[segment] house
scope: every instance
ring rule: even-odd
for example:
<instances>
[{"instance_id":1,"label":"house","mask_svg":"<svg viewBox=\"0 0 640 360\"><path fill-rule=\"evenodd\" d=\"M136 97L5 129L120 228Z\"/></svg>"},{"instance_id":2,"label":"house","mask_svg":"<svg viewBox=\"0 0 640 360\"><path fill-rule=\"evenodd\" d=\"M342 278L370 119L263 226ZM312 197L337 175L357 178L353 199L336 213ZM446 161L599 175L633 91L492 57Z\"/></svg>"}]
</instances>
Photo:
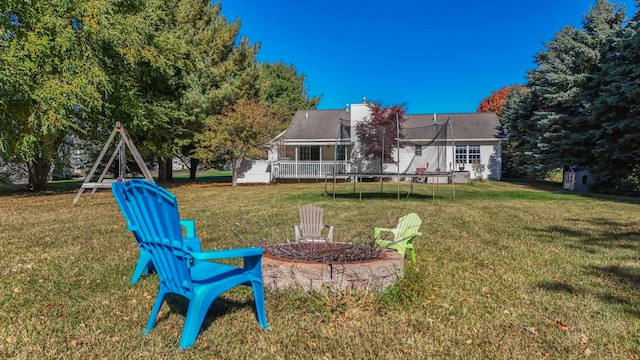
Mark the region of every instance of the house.
<instances>
[{"instance_id":1,"label":"house","mask_svg":"<svg viewBox=\"0 0 640 360\"><path fill-rule=\"evenodd\" d=\"M396 162L379 165L377 172L390 175L423 173L430 174L450 174L463 171L472 179L481 178L499 180L501 176L502 141L506 140L496 113L461 113L457 114L406 114L403 129L404 138L400 140L400 148L395 150L393 156ZM363 167L359 160L359 145L355 130L357 123L366 120L370 114L369 108L366 104L353 104L341 110L301 110L296 113L287 129L275 138L268 157L272 181L287 179L324 179L335 174L345 175L364 172Z\"/></svg>"}]
</instances>

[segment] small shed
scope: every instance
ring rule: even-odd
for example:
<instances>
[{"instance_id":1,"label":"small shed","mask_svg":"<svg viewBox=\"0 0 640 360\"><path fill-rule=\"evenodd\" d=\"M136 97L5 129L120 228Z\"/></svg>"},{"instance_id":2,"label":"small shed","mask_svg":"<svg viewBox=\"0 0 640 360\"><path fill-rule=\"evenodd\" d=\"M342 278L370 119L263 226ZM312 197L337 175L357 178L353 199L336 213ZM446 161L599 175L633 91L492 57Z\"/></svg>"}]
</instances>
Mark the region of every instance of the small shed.
<instances>
[{"instance_id":1,"label":"small shed","mask_svg":"<svg viewBox=\"0 0 640 360\"><path fill-rule=\"evenodd\" d=\"M563 188L567 190L575 191L580 192L585 192L589 190L589 186L592 181L592 176L590 172L587 168L577 167L570 167L563 171Z\"/></svg>"}]
</instances>

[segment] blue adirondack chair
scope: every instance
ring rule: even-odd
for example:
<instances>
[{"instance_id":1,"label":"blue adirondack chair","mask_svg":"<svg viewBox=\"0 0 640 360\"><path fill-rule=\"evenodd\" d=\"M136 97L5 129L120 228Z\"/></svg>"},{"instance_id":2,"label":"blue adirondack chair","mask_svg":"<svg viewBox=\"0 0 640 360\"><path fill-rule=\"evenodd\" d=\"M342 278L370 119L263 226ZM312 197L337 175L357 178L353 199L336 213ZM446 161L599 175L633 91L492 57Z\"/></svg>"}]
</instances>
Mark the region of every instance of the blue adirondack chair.
<instances>
[{"instance_id":1,"label":"blue adirondack chair","mask_svg":"<svg viewBox=\"0 0 640 360\"><path fill-rule=\"evenodd\" d=\"M132 285L136 283L142 275L146 275L154 269L151 253L141 246L142 240L139 236L140 232L133 232L139 248L139 257L130 282ZM185 230L185 237L182 239L187 247L195 251L201 251L201 247L200 240L196 237L195 222L194 220L180 220L180 224ZM123 207L119 205L124 203L121 201L117 201L121 211L127 223L128 227L133 227L135 219L130 213L128 207Z\"/></svg>"},{"instance_id":2,"label":"blue adirondack chair","mask_svg":"<svg viewBox=\"0 0 640 360\"><path fill-rule=\"evenodd\" d=\"M268 328L265 307L261 265L263 252L261 248L243 248L205 252L190 248L183 238L177 203L175 196L160 186L144 180L133 180L125 182L115 182L112 186L112 192L127 221L128 229L134 233L144 251L148 253L160 280L159 291L146 328L145 334L155 326L156 317L167 293L171 293L183 296L189 301L185 322L180 342L180 348L187 348L195 342L207 312L214 300L225 291L240 285L252 286L253 290L257 319L264 328ZM209 261L243 257L244 263L243 268Z\"/></svg>"}]
</instances>

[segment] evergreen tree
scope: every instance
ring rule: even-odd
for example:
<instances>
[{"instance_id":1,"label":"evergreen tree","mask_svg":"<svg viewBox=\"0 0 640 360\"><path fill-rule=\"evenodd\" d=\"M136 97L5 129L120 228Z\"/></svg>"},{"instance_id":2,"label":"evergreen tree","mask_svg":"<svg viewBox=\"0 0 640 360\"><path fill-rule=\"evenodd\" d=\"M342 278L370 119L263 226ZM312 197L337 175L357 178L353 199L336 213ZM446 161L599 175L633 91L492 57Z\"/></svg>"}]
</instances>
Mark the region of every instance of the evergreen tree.
<instances>
[{"instance_id":1,"label":"evergreen tree","mask_svg":"<svg viewBox=\"0 0 640 360\"><path fill-rule=\"evenodd\" d=\"M258 80L260 102L269 108L270 116L274 117L280 125L282 131L287 125L296 111L306 109L315 109L320 102L321 96L313 97L308 97L308 89L305 85L306 77L302 74L299 76L295 67L281 62L274 63L262 63L260 66L260 72Z\"/></svg>"},{"instance_id":2,"label":"evergreen tree","mask_svg":"<svg viewBox=\"0 0 640 360\"><path fill-rule=\"evenodd\" d=\"M640 191L640 148L637 141L640 136L640 80L640 12L637 12L625 28L619 31L607 44L607 50L603 54L600 69L594 81L599 93L593 107L593 121L601 125L595 132L596 145L593 152L597 160L597 165L594 169L596 182L595 187L602 190L622 191L627 190Z\"/></svg>"},{"instance_id":3,"label":"evergreen tree","mask_svg":"<svg viewBox=\"0 0 640 360\"><path fill-rule=\"evenodd\" d=\"M259 69L256 57L260 45L251 45L247 37L238 40L241 23L239 19L231 23L221 13L221 5L207 0L183 0L179 8L178 17L180 23L178 31L188 49L186 57L187 65L184 76L185 92L180 102L184 111L188 115L182 129L179 129L178 141L182 154L192 155L198 146L195 137L205 131L208 125L228 107L242 98L255 98L259 95L257 82ZM190 178L194 179L200 159L196 156L190 156Z\"/></svg>"},{"instance_id":4,"label":"evergreen tree","mask_svg":"<svg viewBox=\"0 0 640 360\"><path fill-rule=\"evenodd\" d=\"M537 171L535 164L540 161L536 158L538 154L537 139L536 135L537 125L533 120L532 101L531 92L526 88L518 86L513 88L506 96L504 100L499 118L504 131L507 137L507 141L503 145L503 169L508 176L521 177L533 176Z\"/></svg>"},{"instance_id":5,"label":"evergreen tree","mask_svg":"<svg viewBox=\"0 0 640 360\"><path fill-rule=\"evenodd\" d=\"M542 162L540 169L546 171L570 165L588 166L594 164L594 160L590 150L594 145L592 117L588 115L596 93L590 90L590 84L599 63L601 50L605 40L613 33L622 27L624 19L624 7L617 10L615 5L605 0L598 0L583 21L584 31L570 26L564 28L549 42L545 44L547 48L536 55L535 60L538 67L528 72L528 86L532 92L532 97L535 103L533 119L538 123L537 133Z\"/></svg>"}]
</instances>

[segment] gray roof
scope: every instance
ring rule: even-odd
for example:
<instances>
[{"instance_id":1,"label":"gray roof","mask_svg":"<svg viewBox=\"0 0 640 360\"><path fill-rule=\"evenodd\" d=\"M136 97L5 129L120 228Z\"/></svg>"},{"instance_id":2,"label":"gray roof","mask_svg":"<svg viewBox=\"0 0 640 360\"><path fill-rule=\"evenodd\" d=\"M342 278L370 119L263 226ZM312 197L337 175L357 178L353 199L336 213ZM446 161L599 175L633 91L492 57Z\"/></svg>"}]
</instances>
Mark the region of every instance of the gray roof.
<instances>
[{"instance_id":1,"label":"gray roof","mask_svg":"<svg viewBox=\"0 0 640 360\"><path fill-rule=\"evenodd\" d=\"M447 133L447 138L452 138L455 140L481 140L505 138L503 130L498 117L495 112L485 112L481 113L466 113L444 114L436 114L436 118L437 122L434 122L434 114L405 115L406 120L403 127L403 132L405 136L404 141L419 140L430 140L434 138L438 131L440 131L447 120L450 120L453 133L451 134L451 129L446 129Z\"/></svg>"},{"instance_id":2,"label":"gray roof","mask_svg":"<svg viewBox=\"0 0 640 360\"><path fill-rule=\"evenodd\" d=\"M453 129L453 139L458 140L493 140L505 137L497 115L492 112L480 113L436 114L437 127L434 123L434 114L406 114L403 132L405 136L404 141L423 141L433 139L449 118ZM300 110L294 116L284 135L285 140L335 140L340 118L343 139L349 138L350 128L350 113L345 110ZM451 129L447 128L447 138L451 138Z\"/></svg>"},{"instance_id":3,"label":"gray roof","mask_svg":"<svg viewBox=\"0 0 640 360\"><path fill-rule=\"evenodd\" d=\"M297 139L320 140L327 139L331 139L335 140L337 132L339 119L342 119L342 125L350 125L350 113L345 110L300 110L296 112L283 137L288 140ZM349 138L348 133L344 138Z\"/></svg>"}]
</instances>

